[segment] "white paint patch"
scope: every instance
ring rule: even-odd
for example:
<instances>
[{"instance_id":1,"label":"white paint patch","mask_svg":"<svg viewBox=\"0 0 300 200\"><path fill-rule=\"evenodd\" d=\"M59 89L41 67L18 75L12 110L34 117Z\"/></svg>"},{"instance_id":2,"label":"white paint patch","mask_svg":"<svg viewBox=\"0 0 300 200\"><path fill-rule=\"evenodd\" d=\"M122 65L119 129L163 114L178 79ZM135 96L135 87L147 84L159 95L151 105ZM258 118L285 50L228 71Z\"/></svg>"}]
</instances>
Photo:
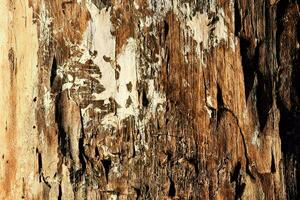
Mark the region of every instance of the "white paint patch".
<instances>
[{"instance_id":1,"label":"white paint patch","mask_svg":"<svg viewBox=\"0 0 300 200\"><path fill-rule=\"evenodd\" d=\"M116 102L121 106L117 109L117 113L120 118L120 119L124 119L129 116L131 115L136 116L139 103L138 100L138 93L136 88L137 78L137 72L135 60L136 43L134 39L130 37L127 41L127 43L123 49L123 50L119 56L118 54L117 62L120 66L120 74L118 82L118 88L115 97ZM126 107L126 103L129 97L130 97L132 101L131 105L127 108ZM129 92L126 85L128 84L131 83L132 85L132 92Z\"/></svg>"},{"instance_id":2,"label":"white paint patch","mask_svg":"<svg viewBox=\"0 0 300 200\"><path fill-rule=\"evenodd\" d=\"M203 48L206 49L208 48L209 36L209 25L208 27L209 21L208 16L206 12L205 11L202 15L199 11L192 19L187 22L187 24L192 31L194 39L197 41L198 45L198 47L196 48L200 48L200 46L199 45L202 44Z\"/></svg>"},{"instance_id":3,"label":"white paint patch","mask_svg":"<svg viewBox=\"0 0 300 200\"><path fill-rule=\"evenodd\" d=\"M101 145L102 151L102 155L103 153L104 158L113 157L113 153L112 155L107 146Z\"/></svg>"},{"instance_id":4,"label":"white paint patch","mask_svg":"<svg viewBox=\"0 0 300 200\"><path fill-rule=\"evenodd\" d=\"M255 146L260 147L260 140L258 136L259 134L258 128L256 127L254 132L253 135L251 142L252 145L257 145Z\"/></svg>"},{"instance_id":5,"label":"white paint patch","mask_svg":"<svg viewBox=\"0 0 300 200\"><path fill-rule=\"evenodd\" d=\"M162 107L160 106L163 105L166 101L166 95L163 93L159 93L159 92L155 90L154 85L154 81L153 79L148 81L148 87L147 98L151 100L150 101L151 113L161 112ZM148 116L148 120L149 118L151 116Z\"/></svg>"},{"instance_id":6,"label":"white paint patch","mask_svg":"<svg viewBox=\"0 0 300 200\"><path fill-rule=\"evenodd\" d=\"M67 77L68 81L73 81L74 79L72 75L68 74Z\"/></svg>"},{"instance_id":7,"label":"white paint patch","mask_svg":"<svg viewBox=\"0 0 300 200\"><path fill-rule=\"evenodd\" d=\"M217 6L216 1L217 0L210 0L209 3L209 7L210 11L215 12L216 10L216 4Z\"/></svg>"},{"instance_id":8,"label":"white paint patch","mask_svg":"<svg viewBox=\"0 0 300 200\"><path fill-rule=\"evenodd\" d=\"M208 105L208 106L213 107L212 98L212 97L208 95L206 99L206 101Z\"/></svg>"},{"instance_id":9,"label":"white paint patch","mask_svg":"<svg viewBox=\"0 0 300 200\"><path fill-rule=\"evenodd\" d=\"M244 120L248 120L248 111L246 105L243 112L243 116L242 114Z\"/></svg>"},{"instance_id":10,"label":"white paint patch","mask_svg":"<svg viewBox=\"0 0 300 200\"><path fill-rule=\"evenodd\" d=\"M186 87L190 87L190 85L186 79L183 79L183 85L186 89Z\"/></svg>"},{"instance_id":11,"label":"white paint patch","mask_svg":"<svg viewBox=\"0 0 300 200\"><path fill-rule=\"evenodd\" d=\"M117 200L118 199L118 195L116 194L110 194L110 200Z\"/></svg>"},{"instance_id":12,"label":"white paint patch","mask_svg":"<svg viewBox=\"0 0 300 200\"><path fill-rule=\"evenodd\" d=\"M103 77L101 80L105 79L109 83L114 82L115 86L113 87L110 86L106 87L104 92L98 95L98 99L107 99L111 96L115 100L119 107L117 109L117 115L113 114L113 113L106 115L103 119L101 124L107 126L107 128L110 126L117 127L120 121L130 116L138 116L138 108L139 104L138 99L138 93L136 87L137 78L137 74L135 60L136 43L133 38L129 38L126 44L123 48L123 50L118 56L116 62L120 65L119 78L116 82L114 77L108 80L109 77L105 77L106 73L103 73ZM127 84L131 83L132 87L131 93L127 88ZM131 103L128 107L127 102L130 97Z\"/></svg>"},{"instance_id":13,"label":"white paint patch","mask_svg":"<svg viewBox=\"0 0 300 200\"><path fill-rule=\"evenodd\" d=\"M150 27L152 23L152 21L154 19L150 18L152 17L146 16L145 25L146 27Z\"/></svg>"},{"instance_id":14,"label":"white paint patch","mask_svg":"<svg viewBox=\"0 0 300 200\"><path fill-rule=\"evenodd\" d=\"M118 116L115 115L115 113L110 113L106 115L102 118L101 124L105 129L109 129L113 127L115 127L115 128L119 126L119 121Z\"/></svg>"},{"instance_id":15,"label":"white paint patch","mask_svg":"<svg viewBox=\"0 0 300 200\"><path fill-rule=\"evenodd\" d=\"M206 102L207 106L206 104L205 108L210 118L212 117L212 110L209 108L214 108L212 100L212 97L209 95L208 94L206 98Z\"/></svg>"},{"instance_id":16,"label":"white paint patch","mask_svg":"<svg viewBox=\"0 0 300 200\"><path fill-rule=\"evenodd\" d=\"M225 18L224 10L220 8L217 13L217 16L218 20L211 25L208 24L212 21L208 18L207 12L202 13L202 15L199 11L191 20L187 21L187 25L190 29L192 31L193 37L197 43L196 51L202 63L203 63L202 52L209 49L213 47L217 47L222 41L228 42L228 39L230 44L229 45L230 47L234 46L234 39L231 39L235 36L234 35L228 33L228 28L225 23L224 17ZM231 36L229 38L228 34Z\"/></svg>"},{"instance_id":17,"label":"white paint patch","mask_svg":"<svg viewBox=\"0 0 300 200\"><path fill-rule=\"evenodd\" d=\"M51 116L49 115L52 105L53 107L53 101L51 97L51 94L49 89L46 88L48 87L44 87L44 92L43 103L45 111L45 115L46 119L45 122L46 120L46 125L49 126L49 122L52 120L47 119Z\"/></svg>"},{"instance_id":18,"label":"white paint patch","mask_svg":"<svg viewBox=\"0 0 300 200\"><path fill-rule=\"evenodd\" d=\"M139 6L136 2L136 1L133 2L135 9L137 9L138 11L139 7Z\"/></svg>"},{"instance_id":19,"label":"white paint patch","mask_svg":"<svg viewBox=\"0 0 300 200\"><path fill-rule=\"evenodd\" d=\"M114 176L118 177L118 178L122 176L121 169L122 166L116 163L112 166L112 168L111 169L114 175Z\"/></svg>"},{"instance_id":20,"label":"white paint patch","mask_svg":"<svg viewBox=\"0 0 300 200\"><path fill-rule=\"evenodd\" d=\"M68 83L64 83L62 86L62 91L69 89L71 89L73 85L73 83L71 82L66 82Z\"/></svg>"},{"instance_id":21,"label":"white paint patch","mask_svg":"<svg viewBox=\"0 0 300 200\"><path fill-rule=\"evenodd\" d=\"M108 57L113 61L115 61L115 38L111 35L111 31L113 28L110 19L110 9L102 9L99 13L99 10L94 4L90 3L88 7L92 17L92 20L89 26L89 31L92 38L92 48L97 51L97 56L94 60L94 63L99 66L102 76L103 77L99 80L105 89L101 94L95 96L95 100L104 100L108 99L113 96L117 88L117 84L115 78L115 72L114 68L113 63L106 62L103 58L103 56Z\"/></svg>"},{"instance_id":22,"label":"white paint patch","mask_svg":"<svg viewBox=\"0 0 300 200\"><path fill-rule=\"evenodd\" d=\"M212 112L206 105L205 108L209 116L210 119L212 116Z\"/></svg>"},{"instance_id":23,"label":"white paint patch","mask_svg":"<svg viewBox=\"0 0 300 200\"><path fill-rule=\"evenodd\" d=\"M93 108L91 104L86 107L87 108L83 108L82 107L81 112L83 116L83 126L86 127L87 127L90 120L89 119L87 116L87 112L89 109L93 109Z\"/></svg>"},{"instance_id":24,"label":"white paint patch","mask_svg":"<svg viewBox=\"0 0 300 200\"><path fill-rule=\"evenodd\" d=\"M216 22L215 28L213 32L214 37L215 35L215 40L213 42L212 46L214 47L218 45L222 40L227 41L228 36L228 32L227 27L225 24L224 18L225 18L224 10L223 9L219 9L218 15L217 15L219 19L218 22Z\"/></svg>"},{"instance_id":25,"label":"white paint patch","mask_svg":"<svg viewBox=\"0 0 300 200\"><path fill-rule=\"evenodd\" d=\"M44 88L45 93L44 96L44 107L46 111L49 111L50 109L50 107L52 103L51 95L50 94L50 90L48 90L45 86Z\"/></svg>"},{"instance_id":26,"label":"white paint patch","mask_svg":"<svg viewBox=\"0 0 300 200\"><path fill-rule=\"evenodd\" d=\"M235 50L235 47L237 44L235 36L233 33L230 33L229 41L229 45L231 49Z\"/></svg>"}]
</instances>

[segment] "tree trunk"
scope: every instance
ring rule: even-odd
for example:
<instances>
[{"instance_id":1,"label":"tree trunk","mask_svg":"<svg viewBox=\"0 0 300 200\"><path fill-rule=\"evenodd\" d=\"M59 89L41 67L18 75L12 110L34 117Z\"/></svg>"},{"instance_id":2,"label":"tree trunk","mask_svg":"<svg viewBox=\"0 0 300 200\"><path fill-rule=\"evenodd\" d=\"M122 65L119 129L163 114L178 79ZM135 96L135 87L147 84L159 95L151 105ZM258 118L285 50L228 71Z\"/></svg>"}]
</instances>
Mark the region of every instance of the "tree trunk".
<instances>
[{"instance_id":1,"label":"tree trunk","mask_svg":"<svg viewBox=\"0 0 300 200\"><path fill-rule=\"evenodd\" d=\"M300 199L300 181L300 98L299 1L293 0L167 0L0 0L0 50L0 89L0 199L267 199Z\"/></svg>"}]
</instances>

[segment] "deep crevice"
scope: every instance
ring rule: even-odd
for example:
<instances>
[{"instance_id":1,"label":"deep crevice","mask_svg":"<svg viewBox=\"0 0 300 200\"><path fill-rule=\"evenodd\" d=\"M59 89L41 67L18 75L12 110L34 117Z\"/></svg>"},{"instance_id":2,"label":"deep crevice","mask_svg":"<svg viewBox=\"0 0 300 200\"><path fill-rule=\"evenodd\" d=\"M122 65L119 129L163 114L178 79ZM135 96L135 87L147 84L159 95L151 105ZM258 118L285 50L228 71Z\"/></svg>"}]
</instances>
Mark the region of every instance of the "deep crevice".
<instances>
[{"instance_id":1,"label":"deep crevice","mask_svg":"<svg viewBox=\"0 0 300 200\"><path fill-rule=\"evenodd\" d=\"M273 152L271 156L272 156L271 160L272 158L271 163L271 173L275 173L276 171L275 159L273 154Z\"/></svg>"},{"instance_id":2,"label":"deep crevice","mask_svg":"<svg viewBox=\"0 0 300 200\"><path fill-rule=\"evenodd\" d=\"M197 176L199 174L199 170L198 163L200 163L198 159L195 157L191 157L193 158L188 158L187 161L194 166L195 172Z\"/></svg>"},{"instance_id":3,"label":"deep crevice","mask_svg":"<svg viewBox=\"0 0 300 200\"><path fill-rule=\"evenodd\" d=\"M238 179L239 174L240 174L241 167L241 163L239 160L236 165L232 174L231 175L231 182L237 181Z\"/></svg>"},{"instance_id":4,"label":"deep crevice","mask_svg":"<svg viewBox=\"0 0 300 200\"><path fill-rule=\"evenodd\" d=\"M136 195L136 200L139 200L141 196L141 190L138 188L134 188Z\"/></svg>"},{"instance_id":5,"label":"deep crevice","mask_svg":"<svg viewBox=\"0 0 300 200\"><path fill-rule=\"evenodd\" d=\"M42 169L43 167L41 154L38 150L37 148L36 151L38 155L38 167L39 181L39 182L43 181L41 179Z\"/></svg>"},{"instance_id":6,"label":"deep crevice","mask_svg":"<svg viewBox=\"0 0 300 200\"><path fill-rule=\"evenodd\" d=\"M240 172L241 170L241 163L239 160L234 168L233 173L231 175L231 183L235 182L235 195L234 199L236 200L241 198L244 192L246 184L242 182L242 176Z\"/></svg>"},{"instance_id":7,"label":"deep crevice","mask_svg":"<svg viewBox=\"0 0 300 200\"><path fill-rule=\"evenodd\" d=\"M56 76L57 76L57 61L54 55L52 62L51 70L50 81L50 87L52 87Z\"/></svg>"},{"instance_id":8,"label":"deep crevice","mask_svg":"<svg viewBox=\"0 0 300 200\"><path fill-rule=\"evenodd\" d=\"M224 107L224 103L221 89L218 83L217 85L217 125L218 125L222 116L222 108ZM212 109L212 116L213 118L215 114L214 113Z\"/></svg>"},{"instance_id":9,"label":"deep crevice","mask_svg":"<svg viewBox=\"0 0 300 200\"><path fill-rule=\"evenodd\" d=\"M57 125L58 129L58 136L59 146L60 150L63 155L63 156L67 156L67 155L69 148L69 140L67 135L63 127L62 120L62 110L60 100L61 102L61 96L59 92L56 97L55 104L55 121Z\"/></svg>"},{"instance_id":10,"label":"deep crevice","mask_svg":"<svg viewBox=\"0 0 300 200\"><path fill-rule=\"evenodd\" d=\"M75 184L79 182L84 173L85 172L81 169L79 169L73 168L76 166L71 166L70 172L71 170L70 179L71 183L74 184L73 190L75 191L77 186Z\"/></svg>"},{"instance_id":11,"label":"deep crevice","mask_svg":"<svg viewBox=\"0 0 300 200\"><path fill-rule=\"evenodd\" d=\"M84 128L83 117L81 112L81 108L80 107L80 112L81 128L81 137L80 137L78 142L79 148L79 156L80 162L82 166L82 170L85 171L86 167L85 156L84 141Z\"/></svg>"},{"instance_id":12,"label":"deep crevice","mask_svg":"<svg viewBox=\"0 0 300 200\"><path fill-rule=\"evenodd\" d=\"M108 183L108 179L109 171L111 166L111 162L112 164L110 157L109 159L105 159L101 160L103 166L105 171L105 176Z\"/></svg>"},{"instance_id":13,"label":"deep crevice","mask_svg":"<svg viewBox=\"0 0 300 200\"><path fill-rule=\"evenodd\" d=\"M241 198L244 192L246 184L245 183L241 183L237 185L236 188L235 195L235 199L237 200Z\"/></svg>"},{"instance_id":14,"label":"deep crevice","mask_svg":"<svg viewBox=\"0 0 300 200\"><path fill-rule=\"evenodd\" d=\"M149 185L145 184L143 184L141 188L141 191L142 199L150 199L150 189Z\"/></svg>"},{"instance_id":15,"label":"deep crevice","mask_svg":"<svg viewBox=\"0 0 300 200\"><path fill-rule=\"evenodd\" d=\"M169 180L170 182L168 196L171 197L175 197L176 193L176 190L175 185L173 180L169 177Z\"/></svg>"},{"instance_id":16,"label":"deep crevice","mask_svg":"<svg viewBox=\"0 0 300 200\"><path fill-rule=\"evenodd\" d=\"M100 155L98 147L95 147L95 156L97 159Z\"/></svg>"},{"instance_id":17,"label":"deep crevice","mask_svg":"<svg viewBox=\"0 0 300 200\"><path fill-rule=\"evenodd\" d=\"M82 170L85 171L86 167L86 165L84 157L84 138L82 137L80 137L78 142L79 148L79 159L82 166Z\"/></svg>"},{"instance_id":18,"label":"deep crevice","mask_svg":"<svg viewBox=\"0 0 300 200\"><path fill-rule=\"evenodd\" d=\"M164 39L166 39L168 35L169 31L169 25L167 21L165 19L164 21Z\"/></svg>"},{"instance_id":19,"label":"deep crevice","mask_svg":"<svg viewBox=\"0 0 300 200\"><path fill-rule=\"evenodd\" d=\"M147 99L147 95L145 90L143 88L142 93L142 103L143 107L148 107L149 103L149 100Z\"/></svg>"},{"instance_id":20,"label":"deep crevice","mask_svg":"<svg viewBox=\"0 0 300 200\"><path fill-rule=\"evenodd\" d=\"M238 0L235 0L234 7L234 12L235 28L235 36L239 36L240 30L241 32L241 20L240 9L238 3L239 3Z\"/></svg>"},{"instance_id":21,"label":"deep crevice","mask_svg":"<svg viewBox=\"0 0 300 200\"><path fill-rule=\"evenodd\" d=\"M224 103L223 98L222 91L218 83L217 86L217 101L218 109L224 107Z\"/></svg>"},{"instance_id":22,"label":"deep crevice","mask_svg":"<svg viewBox=\"0 0 300 200\"><path fill-rule=\"evenodd\" d=\"M250 41L246 39L241 37L240 40L240 50L241 54L242 62L244 77L245 92L246 100L247 100L251 90L252 90L254 82L255 76L255 72L257 68L257 61L256 56L251 56L249 50L250 52L250 45L251 45Z\"/></svg>"},{"instance_id":23,"label":"deep crevice","mask_svg":"<svg viewBox=\"0 0 300 200\"><path fill-rule=\"evenodd\" d=\"M257 74L257 76L258 84L256 88L256 95L257 99L256 100L256 104L258 115L260 127L261 132L262 131L266 125L270 109L271 109L273 103L272 90L271 81L267 79L267 77L262 75L259 71Z\"/></svg>"},{"instance_id":24,"label":"deep crevice","mask_svg":"<svg viewBox=\"0 0 300 200\"><path fill-rule=\"evenodd\" d=\"M59 188L57 189L59 189L58 194L58 200L62 200L62 189L61 184L59 184Z\"/></svg>"}]
</instances>

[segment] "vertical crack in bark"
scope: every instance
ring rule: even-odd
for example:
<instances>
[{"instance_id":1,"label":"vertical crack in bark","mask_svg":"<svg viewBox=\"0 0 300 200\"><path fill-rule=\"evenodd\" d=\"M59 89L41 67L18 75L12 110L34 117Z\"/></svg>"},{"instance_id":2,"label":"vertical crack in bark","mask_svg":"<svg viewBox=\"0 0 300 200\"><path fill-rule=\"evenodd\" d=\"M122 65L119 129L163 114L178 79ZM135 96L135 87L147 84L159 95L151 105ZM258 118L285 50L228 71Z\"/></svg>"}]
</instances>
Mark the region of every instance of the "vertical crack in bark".
<instances>
[{"instance_id":1,"label":"vertical crack in bark","mask_svg":"<svg viewBox=\"0 0 300 200\"><path fill-rule=\"evenodd\" d=\"M244 77L244 82L245 90L246 102L248 98L251 91L253 87L255 76L256 71L258 66L258 47L255 51L255 53L254 57L251 56L249 50L250 52L250 46L251 44L249 40L245 38L241 37L240 38L240 50L242 62Z\"/></svg>"},{"instance_id":2,"label":"vertical crack in bark","mask_svg":"<svg viewBox=\"0 0 300 200\"><path fill-rule=\"evenodd\" d=\"M101 160L101 162L104 168L106 180L107 184L109 180L108 181L109 175L109 173L111 166L112 163L110 157L109 159L105 159Z\"/></svg>"},{"instance_id":3,"label":"vertical crack in bark","mask_svg":"<svg viewBox=\"0 0 300 200\"><path fill-rule=\"evenodd\" d=\"M58 93L55 100L55 121L57 125L58 129L58 139L60 151L64 157L66 157L68 152L69 152L69 140L67 135L63 127L62 121L62 117L61 100L61 93Z\"/></svg>"},{"instance_id":4,"label":"vertical crack in bark","mask_svg":"<svg viewBox=\"0 0 300 200\"><path fill-rule=\"evenodd\" d=\"M217 117L216 115L217 122L217 126L219 124L221 115L220 113L221 109L220 108L224 107L224 103L222 95L222 92L220 87L218 83L217 86L217 108L218 106L216 113Z\"/></svg>"},{"instance_id":5,"label":"vertical crack in bark","mask_svg":"<svg viewBox=\"0 0 300 200\"><path fill-rule=\"evenodd\" d=\"M136 195L136 200L139 200L141 196L141 190L138 188L134 188Z\"/></svg>"},{"instance_id":6,"label":"vertical crack in bark","mask_svg":"<svg viewBox=\"0 0 300 200\"><path fill-rule=\"evenodd\" d=\"M169 177L169 181L170 181L169 187L168 196L172 198L173 196L174 198L176 194L176 190L174 182L171 177Z\"/></svg>"},{"instance_id":7,"label":"vertical crack in bark","mask_svg":"<svg viewBox=\"0 0 300 200\"><path fill-rule=\"evenodd\" d=\"M233 173L232 173L230 178L230 182L235 182L235 194L234 199L237 200L241 198L244 192L246 184L242 182L241 167L241 163L239 160L234 168Z\"/></svg>"},{"instance_id":8,"label":"vertical crack in bark","mask_svg":"<svg viewBox=\"0 0 300 200\"><path fill-rule=\"evenodd\" d=\"M81 165L81 169L83 173L85 172L86 168L86 159L84 147L84 136L85 138L84 126L83 119L82 110L83 109L79 108L80 112L81 131L80 137L78 142L79 148L79 158Z\"/></svg>"},{"instance_id":9,"label":"vertical crack in bark","mask_svg":"<svg viewBox=\"0 0 300 200\"><path fill-rule=\"evenodd\" d=\"M241 22L241 17L239 5L239 1L237 0L235 0L234 5L234 17L235 27L234 25L235 29L235 36L237 36L238 37L242 27Z\"/></svg>"},{"instance_id":10,"label":"vertical crack in bark","mask_svg":"<svg viewBox=\"0 0 300 200\"><path fill-rule=\"evenodd\" d=\"M151 199L150 196L151 198L150 189L150 188L148 184L143 184L141 188L141 192L142 196L141 194L142 199Z\"/></svg>"},{"instance_id":11,"label":"vertical crack in bark","mask_svg":"<svg viewBox=\"0 0 300 200\"><path fill-rule=\"evenodd\" d=\"M166 41L169 31L169 25L167 21L165 19L164 22L164 41Z\"/></svg>"},{"instance_id":12,"label":"vertical crack in bark","mask_svg":"<svg viewBox=\"0 0 300 200\"><path fill-rule=\"evenodd\" d=\"M143 107L148 107L149 103L149 101L147 97L147 95L144 87L141 92L142 94L141 93L142 97L142 103Z\"/></svg>"},{"instance_id":13,"label":"vertical crack in bark","mask_svg":"<svg viewBox=\"0 0 300 200\"><path fill-rule=\"evenodd\" d=\"M272 151L271 157L272 155L271 160L271 173L275 173L276 172L276 168L274 154Z\"/></svg>"},{"instance_id":14,"label":"vertical crack in bark","mask_svg":"<svg viewBox=\"0 0 300 200\"><path fill-rule=\"evenodd\" d=\"M42 164L42 159L41 154L38 150L37 148L36 151L36 152L38 156L38 170L39 178L39 182L41 182L41 177L43 165Z\"/></svg>"},{"instance_id":15,"label":"vertical crack in bark","mask_svg":"<svg viewBox=\"0 0 300 200\"><path fill-rule=\"evenodd\" d=\"M57 75L57 62L55 57L54 55L52 62L51 68L50 81L50 87L53 87L53 84L55 79Z\"/></svg>"},{"instance_id":16,"label":"vertical crack in bark","mask_svg":"<svg viewBox=\"0 0 300 200\"><path fill-rule=\"evenodd\" d=\"M58 187L58 195L57 199L60 200L62 200L62 191L61 182Z\"/></svg>"},{"instance_id":17,"label":"vertical crack in bark","mask_svg":"<svg viewBox=\"0 0 300 200\"><path fill-rule=\"evenodd\" d=\"M256 95L257 99L256 100L256 105L258 114L259 126L260 124L260 129L262 132L265 127L268 119L269 113L273 103L272 88L272 84L269 78L258 71L257 74L257 78L258 84L256 87Z\"/></svg>"}]
</instances>

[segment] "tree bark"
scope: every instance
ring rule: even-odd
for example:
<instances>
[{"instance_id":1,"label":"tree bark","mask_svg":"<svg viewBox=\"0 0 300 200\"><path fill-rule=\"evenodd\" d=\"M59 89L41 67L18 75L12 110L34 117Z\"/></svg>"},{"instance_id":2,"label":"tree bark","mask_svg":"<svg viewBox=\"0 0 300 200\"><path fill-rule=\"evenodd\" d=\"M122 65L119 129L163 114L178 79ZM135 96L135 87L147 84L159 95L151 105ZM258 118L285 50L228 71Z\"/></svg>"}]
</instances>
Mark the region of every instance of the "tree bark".
<instances>
[{"instance_id":1,"label":"tree bark","mask_svg":"<svg viewBox=\"0 0 300 200\"><path fill-rule=\"evenodd\" d=\"M0 59L0 114L0 199L267 199L300 199L300 194L300 142L300 87L298 82L300 76L299 25L299 1L293 0L168 0L0 0L0 46L1 50Z\"/></svg>"}]
</instances>

